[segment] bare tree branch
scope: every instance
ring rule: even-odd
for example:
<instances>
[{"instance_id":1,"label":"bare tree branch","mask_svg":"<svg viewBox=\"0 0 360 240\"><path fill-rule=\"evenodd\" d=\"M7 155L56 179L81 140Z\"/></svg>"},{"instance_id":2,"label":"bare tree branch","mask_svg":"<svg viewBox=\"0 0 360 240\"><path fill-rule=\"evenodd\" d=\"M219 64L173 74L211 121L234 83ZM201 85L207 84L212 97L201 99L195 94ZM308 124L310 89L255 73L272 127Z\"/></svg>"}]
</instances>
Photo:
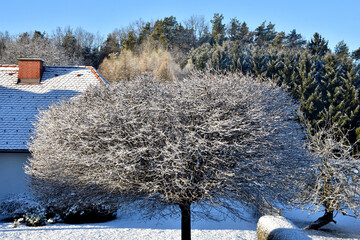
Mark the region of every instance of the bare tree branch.
<instances>
[{"instance_id":1,"label":"bare tree branch","mask_svg":"<svg viewBox=\"0 0 360 240\"><path fill-rule=\"evenodd\" d=\"M54 183L80 189L89 189L93 186L116 195L121 195L120 201L137 201L146 200L157 204L148 204L150 212L156 212L155 207L162 209L163 204L180 206L183 211L193 203L224 207L236 212L231 206L231 201L238 201L252 206L257 199L264 198L270 201L290 201L307 180L307 169L310 162L304 144L305 134L297 119L296 113L297 107L285 91L269 82L258 82L251 78L233 74L226 75L194 72L187 79L170 82L158 82L148 78L140 78L134 81L122 82L104 87L97 87L69 102L51 106L49 110L41 112L36 127L35 138L30 147L32 155L25 172L30 176L32 188L41 199L47 199L49 190L48 185ZM65 204L66 198L56 200Z\"/></svg>"}]
</instances>

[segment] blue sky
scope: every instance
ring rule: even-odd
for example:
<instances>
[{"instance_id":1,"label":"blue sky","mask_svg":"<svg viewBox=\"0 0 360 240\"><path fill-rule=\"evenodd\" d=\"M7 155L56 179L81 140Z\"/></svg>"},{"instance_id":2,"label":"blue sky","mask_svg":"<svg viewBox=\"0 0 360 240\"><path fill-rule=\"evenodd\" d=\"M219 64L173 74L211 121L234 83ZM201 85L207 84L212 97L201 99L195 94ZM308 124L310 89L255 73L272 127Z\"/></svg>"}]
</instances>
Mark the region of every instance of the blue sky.
<instances>
[{"instance_id":1,"label":"blue sky","mask_svg":"<svg viewBox=\"0 0 360 240\"><path fill-rule=\"evenodd\" d=\"M51 0L1 0L0 31L9 31L10 35L35 30L44 31L50 34L58 27L70 26L74 29L79 26L92 33L99 33L105 36L116 28L125 27L139 19L146 21L155 20L169 16L175 16L179 23L193 15L204 16L208 23L212 18L214 13L224 14L226 24L235 17L241 21L246 21L252 31L265 20L274 23L277 31L283 31L287 33L294 28L308 40L318 31L329 43L329 47L333 49L339 41L344 40L352 51L360 47L360 0L236 0L181 0L170 0L166 1L160 0L129 0L125 1L105 0L63 0L59 1Z\"/></svg>"}]
</instances>

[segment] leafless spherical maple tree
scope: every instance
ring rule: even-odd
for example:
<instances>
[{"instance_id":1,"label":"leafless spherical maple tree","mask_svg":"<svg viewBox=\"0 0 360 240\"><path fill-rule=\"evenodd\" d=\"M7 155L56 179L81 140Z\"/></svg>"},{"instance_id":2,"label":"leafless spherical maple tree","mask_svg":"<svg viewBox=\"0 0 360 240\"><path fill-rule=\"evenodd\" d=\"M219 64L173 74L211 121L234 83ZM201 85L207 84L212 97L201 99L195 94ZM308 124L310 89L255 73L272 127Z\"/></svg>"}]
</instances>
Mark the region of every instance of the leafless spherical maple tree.
<instances>
[{"instance_id":1,"label":"leafless spherical maple tree","mask_svg":"<svg viewBox=\"0 0 360 240\"><path fill-rule=\"evenodd\" d=\"M195 72L185 79L172 82L161 82L145 77L126 82L121 82L104 87L96 87L71 101L52 106L40 114L30 149L32 156L26 171L31 180L31 185L37 196L46 200L49 190L46 186L54 183L80 189L101 189L111 194L119 195L119 201L129 201L146 200L150 206L161 208L164 204L181 207L183 239L190 239L190 228L191 204L208 204L231 209L231 201L239 201L246 204L253 204L260 197L272 201L290 200L306 180L307 174L306 170L310 162L304 148L305 131L299 124L296 113L297 106L285 91L269 82L260 82L248 77L235 74L201 73ZM58 202L65 202L62 197Z\"/></svg>"}]
</instances>

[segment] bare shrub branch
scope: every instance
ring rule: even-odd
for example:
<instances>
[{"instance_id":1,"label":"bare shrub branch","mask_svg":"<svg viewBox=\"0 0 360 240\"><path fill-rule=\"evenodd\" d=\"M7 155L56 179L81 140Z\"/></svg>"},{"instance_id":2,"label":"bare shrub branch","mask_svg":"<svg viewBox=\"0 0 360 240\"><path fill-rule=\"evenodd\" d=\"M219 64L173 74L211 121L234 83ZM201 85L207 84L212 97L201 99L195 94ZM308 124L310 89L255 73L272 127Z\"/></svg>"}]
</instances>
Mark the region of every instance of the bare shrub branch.
<instances>
[{"instance_id":1,"label":"bare shrub branch","mask_svg":"<svg viewBox=\"0 0 360 240\"><path fill-rule=\"evenodd\" d=\"M306 204L310 203L310 207L314 207L313 211L320 211L325 207L325 211L331 213L337 211L347 215L357 217L360 213L360 156L354 148L357 146L358 142L352 145L346 136L336 124L332 124L328 121L324 127L318 128L315 134L310 136L310 147L316 157L320 160L313 170L314 177L313 182L304 192L302 201Z\"/></svg>"},{"instance_id":2,"label":"bare shrub branch","mask_svg":"<svg viewBox=\"0 0 360 240\"><path fill-rule=\"evenodd\" d=\"M36 126L35 137L30 147L32 155L25 172L30 176L30 184L40 199L55 198L57 202L65 204L66 198L49 195L49 191L57 192L53 184L91 191L92 187L119 196L117 200L131 202L145 200L156 203L147 205L152 212L155 208L162 209L163 205L188 206L193 203L224 207L236 213L235 209L231 209L231 201L238 201L250 205L255 204L258 199L264 198L270 201L289 201L307 181L307 169L310 162L304 147L305 134L297 119L296 111L298 107L284 90L269 82L259 82L249 77L233 74L224 75L194 72L187 79L170 82L160 82L144 77L131 81L121 82L104 87L96 87L71 101L51 106L49 110L41 112Z\"/></svg>"}]
</instances>

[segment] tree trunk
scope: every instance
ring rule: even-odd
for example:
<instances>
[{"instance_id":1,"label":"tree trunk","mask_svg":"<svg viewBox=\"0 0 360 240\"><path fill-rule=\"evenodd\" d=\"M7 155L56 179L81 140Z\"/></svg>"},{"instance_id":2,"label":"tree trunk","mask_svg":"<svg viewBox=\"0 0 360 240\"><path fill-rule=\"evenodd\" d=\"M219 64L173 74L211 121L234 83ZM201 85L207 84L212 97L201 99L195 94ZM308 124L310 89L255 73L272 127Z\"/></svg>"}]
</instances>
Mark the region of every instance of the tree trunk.
<instances>
[{"instance_id":1,"label":"tree trunk","mask_svg":"<svg viewBox=\"0 0 360 240\"><path fill-rule=\"evenodd\" d=\"M316 230L328 224L328 223L333 222L336 224L336 222L333 218L333 211L325 211L325 213L322 217L318 218L315 222L305 228L308 229L314 229Z\"/></svg>"},{"instance_id":2,"label":"tree trunk","mask_svg":"<svg viewBox=\"0 0 360 240\"><path fill-rule=\"evenodd\" d=\"M191 240L191 214L190 203L186 202L179 204L179 206L181 210L181 239L184 240Z\"/></svg>"}]
</instances>

